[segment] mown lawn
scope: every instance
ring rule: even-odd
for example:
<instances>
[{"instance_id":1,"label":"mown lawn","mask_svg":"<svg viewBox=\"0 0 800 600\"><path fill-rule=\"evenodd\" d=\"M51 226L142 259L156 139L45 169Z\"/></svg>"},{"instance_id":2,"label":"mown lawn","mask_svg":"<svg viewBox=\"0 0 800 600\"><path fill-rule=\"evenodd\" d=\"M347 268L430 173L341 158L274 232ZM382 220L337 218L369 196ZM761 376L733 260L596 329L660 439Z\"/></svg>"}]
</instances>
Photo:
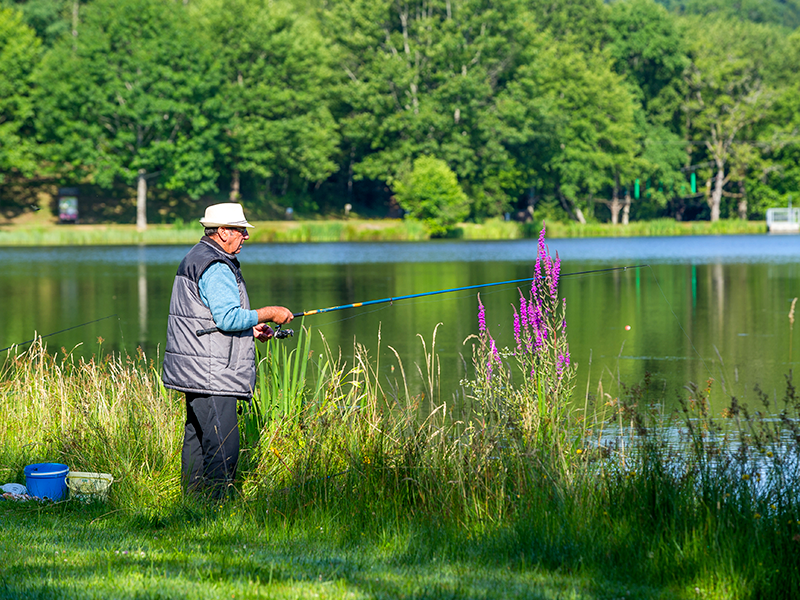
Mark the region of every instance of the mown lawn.
<instances>
[{"instance_id":1,"label":"mown lawn","mask_svg":"<svg viewBox=\"0 0 800 600\"><path fill-rule=\"evenodd\" d=\"M0 549L3 561L0 598L211 598L464 598L588 599L617 598L706 598L694 589L640 585L632 581L617 581L590 568L546 568L533 553L526 555L517 531L500 529L475 538L465 530L441 528L432 523L358 522L349 527L346 520L313 511L291 522L277 517L258 524L241 501L230 501L223 506L183 507L155 523L108 511L107 505L85 505L72 501L55 505L4 503L0 509Z\"/></svg>"}]
</instances>

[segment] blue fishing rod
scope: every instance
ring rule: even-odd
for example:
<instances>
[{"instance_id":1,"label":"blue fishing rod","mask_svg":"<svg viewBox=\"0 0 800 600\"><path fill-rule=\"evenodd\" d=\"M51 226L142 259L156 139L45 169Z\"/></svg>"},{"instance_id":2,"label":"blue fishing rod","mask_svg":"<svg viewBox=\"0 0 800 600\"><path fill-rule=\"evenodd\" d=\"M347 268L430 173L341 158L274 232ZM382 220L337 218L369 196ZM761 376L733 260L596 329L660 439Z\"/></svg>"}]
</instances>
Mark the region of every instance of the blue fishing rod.
<instances>
[{"instance_id":1,"label":"blue fishing rod","mask_svg":"<svg viewBox=\"0 0 800 600\"><path fill-rule=\"evenodd\" d=\"M397 301L462 291L529 282L533 281L535 277L521 279L480 284L413 294L378 299L325 308L321 308L293 313L293 317L302 317L347 309L394 302ZM649 265L635 265L631 266L616 267L561 274L560 277L566 277L616 271L642 268ZM282 329L279 325L275 331L274 337L281 339L293 335L293 331L289 329ZM198 337L219 331L221 331L216 327L195 331Z\"/></svg>"}]
</instances>

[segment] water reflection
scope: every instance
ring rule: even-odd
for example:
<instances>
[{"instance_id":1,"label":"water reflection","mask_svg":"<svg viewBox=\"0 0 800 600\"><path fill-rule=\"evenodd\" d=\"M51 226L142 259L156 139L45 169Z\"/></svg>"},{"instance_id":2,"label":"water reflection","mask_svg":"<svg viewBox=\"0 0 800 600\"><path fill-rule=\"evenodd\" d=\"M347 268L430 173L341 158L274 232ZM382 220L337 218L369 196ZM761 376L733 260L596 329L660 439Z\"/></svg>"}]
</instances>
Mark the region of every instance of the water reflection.
<instances>
[{"instance_id":1,"label":"water reflection","mask_svg":"<svg viewBox=\"0 0 800 600\"><path fill-rule=\"evenodd\" d=\"M597 393L599 379L611 394L618 383L636 384L649 372L655 385L662 385L667 402L674 399L688 380L702 384L711 377L731 391L738 386L751 389L756 380L776 396L783 388L783 376L793 365L788 315L792 299L800 295L797 262L800 244L796 238L763 236L680 238L552 240L548 246L563 259L562 273L647 263L647 267L563 277L560 292L568 301L568 324L572 355L579 364L576 396ZM138 344L153 358L163 350L170 291L175 272L189 246L0 249L0 348L73 326L91 323L47 339L51 349L79 347L80 352L93 353L99 336L107 350L134 352ZM240 257L253 304L282 304L298 311L470 285L531 277L536 253L536 240L505 242L458 242L363 244L254 244L245 246ZM462 357L471 355L463 340L478 330L476 289L305 318L305 325L348 354L355 338L377 354L378 329L382 332L381 362L388 370L395 357L385 346L391 345L401 354L407 374L425 361L417 333L428 339L439 322L437 345L442 360L443 390L453 390L465 374ZM518 302L517 284L481 290L492 334L502 346L513 344L512 303ZM115 313L119 318L89 323Z\"/></svg>"},{"instance_id":2,"label":"water reflection","mask_svg":"<svg viewBox=\"0 0 800 600\"><path fill-rule=\"evenodd\" d=\"M144 245L139 247L138 282L139 323L139 345L143 346L147 346L148 336L148 313L147 284L147 266L145 249Z\"/></svg>"}]
</instances>

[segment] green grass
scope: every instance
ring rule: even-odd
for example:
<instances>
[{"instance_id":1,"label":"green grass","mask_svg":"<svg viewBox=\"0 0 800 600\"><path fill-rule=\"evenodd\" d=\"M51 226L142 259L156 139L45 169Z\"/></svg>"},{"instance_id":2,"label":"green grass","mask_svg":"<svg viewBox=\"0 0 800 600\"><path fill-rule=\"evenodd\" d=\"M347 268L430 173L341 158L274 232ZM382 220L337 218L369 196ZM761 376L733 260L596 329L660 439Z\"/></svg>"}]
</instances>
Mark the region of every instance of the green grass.
<instances>
[{"instance_id":1,"label":"green grass","mask_svg":"<svg viewBox=\"0 0 800 600\"><path fill-rule=\"evenodd\" d=\"M336 598L455 598L586 599L630 597L643 598L696 598L695 592L674 594L654 586L631 585L588 574L561 572L539 566L497 535L468 539L459 531L428 524L381 522L366 530L344 522L342 518L312 510L299 521L277 517L265 520L247 513L231 502L216 509L177 509L156 526L113 514L104 514L101 506L0 507L0 545L5 565L0 583L0 597L7 598Z\"/></svg>"},{"instance_id":2,"label":"green grass","mask_svg":"<svg viewBox=\"0 0 800 600\"><path fill-rule=\"evenodd\" d=\"M753 234L760 234L767 233L766 221L744 221L736 219L723 220L713 223L706 221L698 221L682 222L664 218L650 221L635 221L624 226L605 223L591 223L584 225L576 223L547 222L547 232L549 238L564 237L632 237L698 235Z\"/></svg>"},{"instance_id":3,"label":"green grass","mask_svg":"<svg viewBox=\"0 0 800 600\"><path fill-rule=\"evenodd\" d=\"M708 389L691 389L678 413L663 414L663 401L646 386L603 388L560 409L537 413L539 400L527 402L509 379L505 392L494 389L491 407L465 397L457 408L447 392L439 392L435 334L424 346L424 363L408 366L395 354L393 380L379 380L380 366L357 344L353 364L345 364L334 348L314 356L269 348L261 365L260 413L243 412L244 448L237 487L231 499L219 504L184 498L179 489L179 457L183 414L182 397L161 387L153 358L104 356L89 361L49 353L37 343L24 353L9 353L0 371L0 471L6 481L21 481L25 464L53 460L79 470L111 472L115 477L108 503L0 503L0 598L224 598L234 597L419 598L791 598L800 585L800 465L800 403L790 382L780 403L759 393L738 395L722 415L709 414ZM426 392L413 397L405 390L416 372ZM530 422L553 433L530 445ZM278 411L284 390L291 390L291 401Z\"/></svg>"},{"instance_id":4,"label":"green grass","mask_svg":"<svg viewBox=\"0 0 800 600\"><path fill-rule=\"evenodd\" d=\"M179 225L150 225L145 232L137 232L135 225L60 225L41 222L28 225L0 225L0 246L23 246L177 244L193 244L203 234L199 224ZM308 221L258 222L251 232L251 241L289 243L300 242L421 241L431 239L423 224L408 220L354 220L343 221L328 220ZM573 223L547 222L548 238L583 237L610 237L751 234L766 233L766 224L762 221L725 220L714 223L704 221L688 222L676 222L670 218L651 221L633 222L626 226L595 223L584 225ZM494 219L481 224L467 223L461 224L451 232L450 238L470 240L495 240L535 238L541 228L541 222L525 224Z\"/></svg>"}]
</instances>

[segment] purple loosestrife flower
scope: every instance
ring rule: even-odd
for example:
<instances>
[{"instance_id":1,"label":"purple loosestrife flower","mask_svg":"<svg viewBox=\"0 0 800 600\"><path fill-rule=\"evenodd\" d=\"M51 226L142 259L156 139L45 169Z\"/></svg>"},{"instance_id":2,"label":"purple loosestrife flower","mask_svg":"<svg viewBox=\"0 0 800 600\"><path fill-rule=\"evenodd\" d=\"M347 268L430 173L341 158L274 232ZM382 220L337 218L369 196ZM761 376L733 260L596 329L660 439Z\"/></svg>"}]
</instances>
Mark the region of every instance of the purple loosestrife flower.
<instances>
[{"instance_id":1,"label":"purple loosestrife flower","mask_svg":"<svg viewBox=\"0 0 800 600\"><path fill-rule=\"evenodd\" d=\"M525 296L520 292L520 312L521 324L522 328L528 328L528 313L527 302Z\"/></svg>"},{"instance_id":2,"label":"purple loosestrife flower","mask_svg":"<svg viewBox=\"0 0 800 600\"><path fill-rule=\"evenodd\" d=\"M536 341L535 344L535 349L538 350L544 343L547 337L547 332L546 323L542 313L542 305L540 300L537 300L536 306L534 306L533 314L531 320L534 331Z\"/></svg>"},{"instance_id":3,"label":"purple loosestrife flower","mask_svg":"<svg viewBox=\"0 0 800 600\"><path fill-rule=\"evenodd\" d=\"M517 352L520 353L522 345L521 342L521 333L520 316L515 307L514 309L514 336L517 348Z\"/></svg>"},{"instance_id":4,"label":"purple loosestrife flower","mask_svg":"<svg viewBox=\"0 0 800 600\"><path fill-rule=\"evenodd\" d=\"M568 350L565 354L559 353L557 361L556 370L559 381L563 378L564 369L569 366L570 362L570 356Z\"/></svg>"},{"instance_id":5,"label":"purple loosestrife flower","mask_svg":"<svg viewBox=\"0 0 800 600\"><path fill-rule=\"evenodd\" d=\"M482 303L478 294L479 310L478 318L479 324L479 332L481 336L485 335L487 330L486 325L485 312L485 308Z\"/></svg>"},{"instance_id":6,"label":"purple loosestrife flower","mask_svg":"<svg viewBox=\"0 0 800 600\"><path fill-rule=\"evenodd\" d=\"M501 358L495 342L492 338L491 343L491 347L492 357L494 361L496 361L499 366L503 365L502 364Z\"/></svg>"},{"instance_id":7,"label":"purple loosestrife flower","mask_svg":"<svg viewBox=\"0 0 800 600\"><path fill-rule=\"evenodd\" d=\"M551 289L551 297L553 302L557 302L558 288L558 284L560 272L560 260L556 252L556 258L553 264L552 274Z\"/></svg>"}]
</instances>

